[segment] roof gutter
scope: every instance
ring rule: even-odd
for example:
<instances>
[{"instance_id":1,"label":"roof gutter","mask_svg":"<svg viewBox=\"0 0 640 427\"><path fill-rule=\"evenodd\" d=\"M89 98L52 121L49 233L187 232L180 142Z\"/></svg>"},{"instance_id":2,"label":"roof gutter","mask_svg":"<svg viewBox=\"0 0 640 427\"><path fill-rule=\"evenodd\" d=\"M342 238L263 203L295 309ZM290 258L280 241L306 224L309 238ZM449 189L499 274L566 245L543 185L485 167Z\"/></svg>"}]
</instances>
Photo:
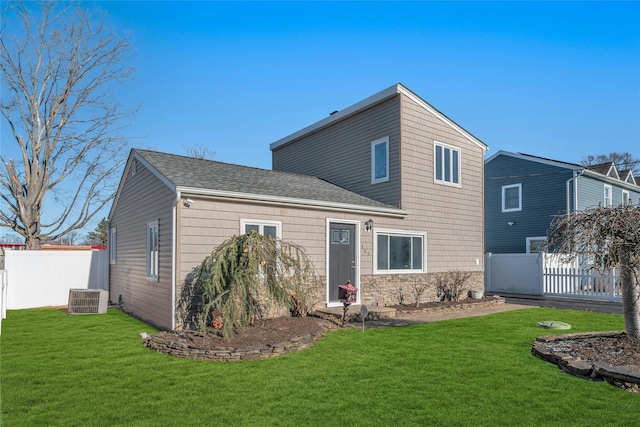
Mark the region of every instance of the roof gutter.
<instances>
[{"instance_id":1,"label":"roof gutter","mask_svg":"<svg viewBox=\"0 0 640 427\"><path fill-rule=\"evenodd\" d=\"M367 206L355 204L333 202L276 196L235 192L188 187L178 187L176 191L196 195L227 200L236 200L249 201L274 205L280 205L292 207L301 207L309 209L317 209L348 212L353 212L382 215L391 217L402 218L407 216L409 212L398 208L388 207Z\"/></svg>"},{"instance_id":2,"label":"roof gutter","mask_svg":"<svg viewBox=\"0 0 640 427\"><path fill-rule=\"evenodd\" d=\"M177 222L178 204L181 198L181 192L176 190L176 198L172 208L172 231L171 256L171 303L171 331L176 329L176 278L177 263L176 259L177 255Z\"/></svg>"}]
</instances>

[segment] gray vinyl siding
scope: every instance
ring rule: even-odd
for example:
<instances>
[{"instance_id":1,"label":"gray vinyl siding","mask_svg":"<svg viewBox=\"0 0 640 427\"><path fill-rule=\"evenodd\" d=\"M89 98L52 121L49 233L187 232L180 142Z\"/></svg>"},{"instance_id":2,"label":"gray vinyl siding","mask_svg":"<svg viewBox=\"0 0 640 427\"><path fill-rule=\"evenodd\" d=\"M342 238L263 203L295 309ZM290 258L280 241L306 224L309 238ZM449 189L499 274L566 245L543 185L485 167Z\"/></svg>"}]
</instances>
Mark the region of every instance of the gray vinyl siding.
<instances>
[{"instance_id":1,"label":"gray vinyl siding","mask_svg":"<svg viewBox=\"0 0 640 427\"><path fill-rule=\"evenodd\" d=\"M408 97L402 95L402 146L402 208L412 213L404 220L396 220L397 228L427 232L427 271L431 273L444 272L452 270L483 271L483 243L484 235L483 212L484 165L483 161L484 149L464 136ZM434 141L452 146L460 150L461 161L460 174L460 187L440 184L434 181Z\"/></svg>"},{"instance_id":2,"label":"gray vinyl siding","mask_svg":"<svg viewBox=\"0 0 640 427\"><path fill-rule=\"evenodd\" d=\"M573 172L567 169L503 155L499 155L485 165L485 251L493 253L526 253L526 237L546 236L548 228L554 216L567 211L567 180L573 177ZM502 212L502 186L513 184L522 184L522 211ZM509 226L508 222L514 222L514 226Z\"/></svg>"},{"instance_id":3,"label":"gray vinyl siding","mask_svg":"<svg viewBox=\"0 0 640 427\"><path fill-rule=\"evenodd\" d=\"M400 119L399 96L395 96L372 107L289 143L277 148L272 152L273 170L291 172L315 176L377 201L398 207L400 202ZM371 185L371 142L389 136L389 181Z\"/></svg>"},{"instance_id":4,"label":"gray vinyl siding","mask_svg":"<svg viewBox=\"0 0 640 427\"><path fill-rule=\"evenodd\" d=\"M116 227L116 263L110 266L110 301L117 304L120 295L126 311L155 326L165 329L172 329L172 207L175 196L173 192L138 162L136 174L127 176L121 188L117 202L110 216L110 227ZM159 246L158 279L147 278L147 249L146 244L147 223L158 220Z\"/></svg>"},{"instance_id":5,"label":"gray vinyl siding","mask_svg":"<svg viewBox=\"0 0 640 427\"><path fill-rule=\"evenodd\" d=\"M375 216L371 217L353 213L333 212L327 210L290 207L257 203L241 203L233 201L200 198L196 195L187 195L196 201L190 208L179 207L179 230L180 234L177 291L179 296L186 278L204 259L216 247L234 235L241 234L240 224L242 219L273 221L281 221L281 234L284 241L295 243L304 247L321 280L318 290L318 303L324 304L326 297L326 264L327 220L346 221L361 221L358 231L361 237L361 248L372 248L372 233L364 233L362 223L372 217L377 224L385 224L385 218ZM365 250L360 255L360 273L372 274L373 269L371 250Z\"/></svg>"},{"instance_id":6,"label":"gray vinyl siding","mask_svg":"<svg viewBox=\"0 0 640 427\"><path fill-rule=\"evenodd\" d=\"M612 206L618 206L622 204L622 187L615 184L615 182L600 180L586 176L580 176L578 179L578 209L582 210L596 207L604 204L604 184L611 185L612 189ZM625 190L629 191L630 197L635 206L640 200L640 187L638 191L631 190L627 187Z\"/></svg>"},{"instance_id":7,"label":"gray vinyl siding","mask_svg":"<svg viewBox=\"0 0 640 427\"><path fill-rule=\"evenodd\" d=\"M373 217L374 227L406 231L426 232L426 271L432 273L453 270L483 271L484 224L483 219L483 162L484 150L427 110L402 93L367 110L275 149L273 153L273 169L316 175L351 190L382 202L389 203L411 213L404 219ZM434 183L434 141L460 148L461 155L460 188ZM370 185L370 142L386 135L390 140L390 182L383 184ZM373 248L372 233L362 233L362 275L373 274L373 251L365 248ZM360 221L365 222L370 216L354 216ZM324 252L320 261L324 265Z\"/></svg>"}]
</instances>

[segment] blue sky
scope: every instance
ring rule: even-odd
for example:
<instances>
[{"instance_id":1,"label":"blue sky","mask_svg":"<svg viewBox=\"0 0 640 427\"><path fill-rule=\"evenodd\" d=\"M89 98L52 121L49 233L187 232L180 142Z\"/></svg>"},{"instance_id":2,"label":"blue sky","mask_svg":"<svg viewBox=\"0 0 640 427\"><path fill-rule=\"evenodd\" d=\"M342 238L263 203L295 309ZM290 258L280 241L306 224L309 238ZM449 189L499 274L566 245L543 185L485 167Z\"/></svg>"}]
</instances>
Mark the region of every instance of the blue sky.
<instances>
[{"instance_id":1,"label":"blue sky","mask_svg":"<svg viewBox=\"0 0 640 427\"><path fill-rule=\"evenodd\" d=\"M185 147L197 144L216 152L215 160L271 169L269 144L396 83L402 83L489 146L487 157L503 149L577 163L586 155L627 151L640 158L640 2L264 2L88 1L85 6L102 8L107 14L107 23L131 43L134 78L116 89L114 95L124 108L141 107L124 133L131 137L131 146L186 155ZM12 148L3 142L3 155Z\"/></svg>"},{"instance_id":2,"label":"blue sky","mask_svg":"<svg viewBox=\"0 0 640 427\"><path fill-rule=\"evenodd\" d=\"M110 24L127 36L134 48L135 80L126 83L120 97L124 104L141 106L128 131L135 146L185 155L185 146L199 144L216 152L216 160L265 168L271 168L270 143L277 140L398 82L402 83L491 147L488 156L502 149L523 152L576 163L585 155L626 150L640 158L640 2L254 2L135 2L113 1L96 3L108 13Z\"/></svg>"}]
</instances>

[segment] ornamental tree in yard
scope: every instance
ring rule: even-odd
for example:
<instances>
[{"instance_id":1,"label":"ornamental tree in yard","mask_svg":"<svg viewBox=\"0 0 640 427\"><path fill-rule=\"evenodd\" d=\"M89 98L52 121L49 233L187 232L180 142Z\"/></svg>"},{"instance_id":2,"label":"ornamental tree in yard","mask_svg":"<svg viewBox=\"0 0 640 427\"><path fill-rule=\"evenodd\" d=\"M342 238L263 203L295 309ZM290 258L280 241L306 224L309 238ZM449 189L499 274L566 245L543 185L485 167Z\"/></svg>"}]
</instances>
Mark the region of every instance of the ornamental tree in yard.
<instances>
[{"instance_id":1,"label":"ornamental tree in yard","mask_svg":"<svg viewBox=\"0 0 640 427\"><path fill-rule=\"evenodd\" d=\"M229 337L234 328L243 328L264 317L274 308L288 308L293 316L305 316L311 308L318 289L318 278L314 268L302 247L270 237L252 232L248 234L234 236L221 244L204 260L196 271L191 286L201 300L199 304L199 326L203 329L210 324L222 331L223 336Z\"/></svg>"},{"instance_id":2,"label":"ornamental tree in yard","mask_svg":"<svg viewBox=\"0 0 640 427\"><path fill-rule=\"evenodd\" d=\"M548 233L548 246L566 260L572 260L581 254L587 255L595 259L595 266L601 269L619 268L622 292L625 328L628 335L640 338L640 205L630 205L615 207L600 207L557 216L552 223Z\"/></svg>"}]
</instances>

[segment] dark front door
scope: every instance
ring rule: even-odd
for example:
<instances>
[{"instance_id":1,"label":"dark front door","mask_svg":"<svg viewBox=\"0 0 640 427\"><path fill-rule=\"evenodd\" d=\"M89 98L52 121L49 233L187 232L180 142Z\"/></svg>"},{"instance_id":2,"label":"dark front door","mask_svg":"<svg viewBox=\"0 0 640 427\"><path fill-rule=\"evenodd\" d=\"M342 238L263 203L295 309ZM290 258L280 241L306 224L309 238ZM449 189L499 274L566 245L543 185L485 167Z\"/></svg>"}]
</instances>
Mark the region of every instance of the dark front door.
<instances>
[{"instance_id":1,"label":"dark front door","mask_svg":"<svg viewBox=\"0 0 640 427\"><path fill-rule=\"evenodd\" d=\"M356 226L353 224L335 223L331 222L329 229L329 269L328 273L329 281L328 288L329 302L338 302L338 286L346 283L350 280L353 285L357 287L356 276Z\"/></svg>"}]
</instances>

